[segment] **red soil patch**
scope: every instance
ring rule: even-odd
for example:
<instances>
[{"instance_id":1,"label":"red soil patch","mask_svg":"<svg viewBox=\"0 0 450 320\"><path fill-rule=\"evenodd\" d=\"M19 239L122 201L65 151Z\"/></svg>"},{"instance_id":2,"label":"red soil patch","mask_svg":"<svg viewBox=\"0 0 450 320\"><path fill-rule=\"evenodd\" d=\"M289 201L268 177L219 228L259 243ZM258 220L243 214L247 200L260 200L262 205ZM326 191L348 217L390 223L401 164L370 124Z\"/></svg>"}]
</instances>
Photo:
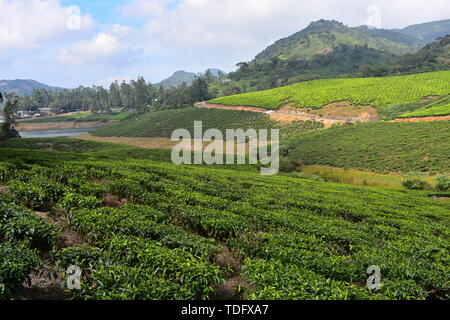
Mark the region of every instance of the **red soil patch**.
<instances>
[{"instance_id":1,"label":"red soil patch","mask_svg":"<svg viewBox=\"0 0 450 320\"><path fill-rule=\"evenodd\" d=\"M406 118L399 118L395 119L395 122L424 122L437 121L441 121L450 120L450 115L446 115L448 116L438 116L424 117Z\"/></svg>"},{"instance_id":2,"label":"red soil patch","mask_svg":"<svg viewBox=\"0 0 450 320\"><path fill-rule=\"evenodd\" d=\"M232 106L216 104L205 103L201 105L201 107L206 108L221 109L234 110L243 111L247 111L263 113L271 110L257 107L243 106Z\"/></svg>"}]
</instances>

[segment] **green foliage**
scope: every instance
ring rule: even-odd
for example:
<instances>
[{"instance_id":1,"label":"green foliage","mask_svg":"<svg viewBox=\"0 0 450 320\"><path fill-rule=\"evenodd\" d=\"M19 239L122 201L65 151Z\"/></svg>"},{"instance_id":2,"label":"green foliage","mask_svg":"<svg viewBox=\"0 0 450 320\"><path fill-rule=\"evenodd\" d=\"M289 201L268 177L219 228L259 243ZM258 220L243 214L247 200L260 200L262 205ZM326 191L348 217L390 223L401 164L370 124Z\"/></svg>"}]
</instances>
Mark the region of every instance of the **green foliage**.
<instances>
[{"instance_id":1,"label":"green foliage","mask_svg":"<svg viewBox=\"0 0 450 320\"><path fill-rule=\"evenodd\" d=\"M450 115L450 96L446 97L438 100L425 106L414 111L413 112L405 113L399 116L401 118L417 117L440 116Z\"/></svg>"},{"instance_id":2,"label":"green foliage","mask_svg":"<svg viewBox=\"0 0 450 320\"><path fill-rule=\"evenodd\" d=\"M58 202L64 202L70 214L70 228L90 238L90 246L63 249L56 255L57 265L63 269L71 264L83 266L82 288L78 298L87 299L205 299L213 297L215 285L223 282L223 272L213 262L223 246L227 246L242 263L242 275L251 285L243 294L250 299L449 299L448 279L450 260L448 253L449 203L431 199L417 191L397 191L342 185L282 176L269 177L250 172L225 170L198 166L178 166L168 163L145 160L86 157L81 153L77 161L71 153L55 152L58 159L53 159L48 151L6 149L22 161L8 183L21 181L28 175L30 188L46 179L49 186L62 184L66 187ZM377 292L371 292L364 285L367 278L366 270L369 265L379 265L382 273L382 288ZM97 207L104 193L101 186L107 188L108 195L122 201L117 207ZM9 162L10 154L0 153L0 160ZM2 201L10 211L14 206L10 200ZM85 207L82 203L92 199L92 204ZM42 189L47 192L53 190L45 185ZM328 132L347 129L338 127ZM33 206L25 198L22 203ZM83 191L84 184L91 186ZM20 274L26 276L29 269Z\"/></svg>"},{"instance_id":3,"label":"green foliage","mask_svg":"<svg viewBox=\"0 0 450 320\"><path fill-rule=\"evenodd\" d=\"M25 247L25 246L14 243L3 242L5 243L0 243L0 300L5 300L17 297L19 294L19 290L22 286L23 282L27 280L29 275L33 269L39 265L41 261L35 252Z\"/></svg>"},{"instance_id":4,"label":"green foliage","mask_svg":"<svg viewBox=\"0 0 450 320\"><path fill-rule=\"evenodd\" d=\"M323 128L323 124L319 122L305 121L297 121L288 126L272 120L265 114L247 111L242 111L196 108L192 107L175 110L168 110L151 112L136 119L123 121L117 124L95 130L91 133L96 136L142 137L171 137L174 130L179 129L185 129L189 130L193 138L194 121L203 121L203 131L213 128L220 130L225 137L226 129L281 129L281 134L288 135L298 133L311 131Z\"/></svg>"},{"instance_id":5,"label":"green foliage","mask_svg":"<svg viewBox=\"0 0 450 320\"><path fill-rule=\"evenodd\" d=\"M10 242L15 241L19 241L27 244L31 247L46 251L50 250L56 242L56 229L50 224L45 222L36 216L33 212L10 203L4 203L3 200L0 204L0 238Z\"/></svg>"},{"instance_id":6,"label":"green foliage","mask_svg":"<svg viewBox=\"0 0 450 320\"><path fill-rule=\"evenodd\" d=\"M417 179L407 179L402 183L405 188L411 190L429 190L431 189L431 185L425 181L415 178Z\"/></svg>"},{"instance_id":7,"label":"green foliage","mask_svg":"<svg viewBox=\"0 0 450 320\"><path fill-rule=\"evenodd\" d=\"M423 97L433 95L447 95L449 91L449 84L450 70L412 75L377 78L335 79L309 81L274 89L263 91L219 98L209 101L213 103L228 105L255 106L270 109L276 109L291 102L297 107L305 107L320 108L327 104L340 101L349 101L357 105L369 105L382 108L394 103L413 103L418 101Z\"/></svg>"},{"instance_id":8,"label":"green foliage","mask_svg":"<svg viewBox=\"0 0 450 320\"><path fill-rule=\"evenodd\" d=\"M448 155L450 153L449 146L449 121L438 121L434 122L402 123L388 122L366 123L352 126L338 127L292 138L289 147L288 159L299 165L311 165L315 164L343 168L349 168L384 173L403 173L415 171L435 173L444 172L450 167Z\"/></svg>"},{"instance_id":9,"label":"green foliage","mask_svg":"<svg viewBox=\"0 0 450 320\"><path fill-rule=\"evenodd\" d=\"M446 192L450 190L450 177L444 173L437 178L437 182L436 189L438 191Z\"/></svg>"}]
</instances>

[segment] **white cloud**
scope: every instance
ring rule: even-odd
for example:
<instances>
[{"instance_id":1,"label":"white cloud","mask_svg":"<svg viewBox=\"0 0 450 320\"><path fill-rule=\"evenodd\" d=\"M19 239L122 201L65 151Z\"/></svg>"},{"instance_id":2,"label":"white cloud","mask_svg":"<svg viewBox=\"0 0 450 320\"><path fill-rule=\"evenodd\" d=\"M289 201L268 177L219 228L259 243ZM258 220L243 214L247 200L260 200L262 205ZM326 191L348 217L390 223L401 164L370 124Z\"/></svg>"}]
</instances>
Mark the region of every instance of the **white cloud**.
<instances>
[{"instance_id":1,"label":"white cloud","mask_svg":"<svg viewBox=\"0 0 450 320\"><path fill-rule=\"evenodd\" d=\"M113 25L106 31L98 33L93 39L76 42L66 47L61 48L57 56L57 61L62 64L73 65L78 65L96 62L103 64L108 64L115 59L119 59L136 50L136 44L129 41L135 39L132 35L132 29L129 27L118 25ZM123 61L122 59L122 64L127 64Z\"/></svg>"},{"instance_id":2,"label":"white cloud","mask_svg":"<svg viewBox=\"0 0 450 320\"><path fill-rule=\"evenodd\" d=\"M60 5L60 0L0 0L0 52L11 52L11 50L27 51L41 48L43 41L52 40L70 37L76 34L81 34L93 28L94 22L89 15L77 15L75 10L68 10Z\"/></svg>"},{"instance_id":3,"label":"white cloud","mask_svg":"<svg viewBox=\"0 0 450 320\"><path fill-rule=\"evenodd\" d=\"M395 28L424 22L450 18L449 0L317 0L313 1L299 0L130 0L128 5L118 7L105 21L112 21L105 25L98 24L88 15L81 15L81 21L74 19L74 11L63 6L60 0L0 0L0 59L2 63L2 77L15 78L19 76L40 79L44 76L60 86L75 86L83 84L103 83L120 75L129 75L135 79L139 74L152 81L158 81L179 69L198 72L210 67L216 67L228 71L233 70L236 62L252 60L256 54L275 41L299 31L313 21L321 19L334 19L351 26L366 24L369 19L368 8L373 4L380 8L380 25L385 28Z\"/></svg>"}]
</instances>

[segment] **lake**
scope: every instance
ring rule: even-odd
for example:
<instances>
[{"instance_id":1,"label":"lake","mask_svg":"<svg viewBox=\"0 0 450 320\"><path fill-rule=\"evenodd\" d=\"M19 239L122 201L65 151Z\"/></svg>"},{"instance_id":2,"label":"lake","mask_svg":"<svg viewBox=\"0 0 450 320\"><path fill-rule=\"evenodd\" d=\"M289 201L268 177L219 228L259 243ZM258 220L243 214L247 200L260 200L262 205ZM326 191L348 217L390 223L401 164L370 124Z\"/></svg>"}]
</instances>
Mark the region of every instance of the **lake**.
<instances>
[{"instance_id":1,"label":"lake","mask_svg":"<svg viewBox=\"0 0 450 320\"><path fill-rule=\"evenodd\" d=\"M90 131L95 130L92 128L89 128L85 129L72 129L50 130L28 131L23 131L19 132L20 136L23 138L43 138L64 137L68 137L80 135L87 133Z\"/></svg>"}]
</instances>

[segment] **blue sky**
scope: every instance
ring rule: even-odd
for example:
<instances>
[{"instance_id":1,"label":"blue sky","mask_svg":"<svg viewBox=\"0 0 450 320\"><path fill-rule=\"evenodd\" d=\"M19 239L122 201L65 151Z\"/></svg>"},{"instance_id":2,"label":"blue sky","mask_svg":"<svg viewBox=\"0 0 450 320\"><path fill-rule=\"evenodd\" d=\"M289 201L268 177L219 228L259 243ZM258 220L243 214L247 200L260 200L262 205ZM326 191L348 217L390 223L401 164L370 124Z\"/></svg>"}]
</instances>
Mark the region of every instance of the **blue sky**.
<instances>
[{"instance_id":1,"label":"blue sky","mask_svg":"<svg viewBox=\"0 0 450 320\"><path fill-rule=\"evenodd\" d=\"M114 80L131 80L143 75L148 81L157 82L169 76L177 70L200 72L210 68L219 68L227 72L234 70L236 63L251 60L258 53L276 40L290 35L306 27L310 22L321 19L334 19L351 26L363 25L372 20L376 11L376 18L382 28L399 28L413 24L450 18L449 0L319 0L311 1L289 0L0 0L0 65L0 79L33 79L50 85L66 87L101 85L107 86Z\"/></svg>"}]
</instances>

